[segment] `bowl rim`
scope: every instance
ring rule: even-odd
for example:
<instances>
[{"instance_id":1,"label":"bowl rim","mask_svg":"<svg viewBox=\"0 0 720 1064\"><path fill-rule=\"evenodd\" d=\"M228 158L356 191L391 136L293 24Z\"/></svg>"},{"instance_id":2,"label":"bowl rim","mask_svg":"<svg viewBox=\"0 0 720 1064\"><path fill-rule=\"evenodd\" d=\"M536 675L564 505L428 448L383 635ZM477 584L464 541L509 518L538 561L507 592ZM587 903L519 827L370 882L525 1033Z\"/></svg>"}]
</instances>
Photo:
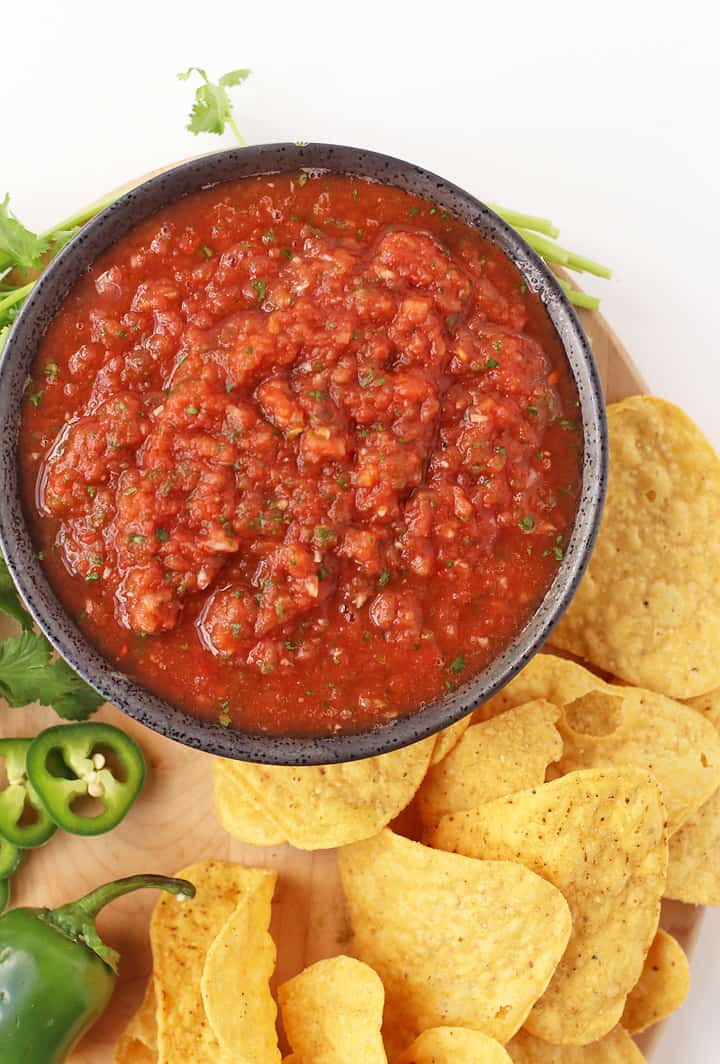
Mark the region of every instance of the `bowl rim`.
<instances>
[{"instance_id":1,"label":"bowl rim","mask_svg":"<svg viewBox=\"0 0 720 1064\"><path fill-rule=\"evenodd\" d=\"M220 756L254 762L294 766L346 762L390 752L432 735L460 720L511 680L541 647L569 604L586 567L598 532L607 481L607 426L602 388L590 344L575 312L551 270L509 225L476 197L429 170L386 154L343 145L274 143L224 150L183 161L137 184L88 222L51 262L37 282L10 333L0 361L0 474L0 542L9 570L34 621L62 657L107 700L144 725L173 741ZM539 295L564 351L578 393L583 439L581 490L572 534L559 568L534 613L498 656L452 691L413 712L362 731L314 736L245 732L181 710L121 673L82 633L53 590L35 552L20 497L18 458L22 398L29 368L44 333L72 287L97 257L139 224L188 194L233 180L302 170L312 174L337 173L406 188L444 207L497 243L520 271L526 284Z\"/></svg>"}]
</instances>

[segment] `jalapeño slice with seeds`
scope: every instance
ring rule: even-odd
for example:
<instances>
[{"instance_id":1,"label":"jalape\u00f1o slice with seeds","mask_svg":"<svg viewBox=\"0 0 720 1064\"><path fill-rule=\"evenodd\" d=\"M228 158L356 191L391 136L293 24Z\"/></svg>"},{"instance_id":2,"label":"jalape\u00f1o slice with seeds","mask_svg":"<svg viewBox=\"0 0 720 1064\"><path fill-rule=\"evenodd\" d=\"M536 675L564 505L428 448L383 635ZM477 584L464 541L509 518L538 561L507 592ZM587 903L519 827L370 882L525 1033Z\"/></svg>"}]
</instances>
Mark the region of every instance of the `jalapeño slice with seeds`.
<instances>
[{"instance_id":1,"label":"jalape\u00f1o slice with seeds","mask_svg":"<svg viewBox=\"0 0 720 1064\"><path fill-rule=\"evenodd\" d=\"M6 783L0 792L0 835L11 844L23 849L41 846L55 833L56 825L45 810L27 774L26 758L33 739L27 738L0 738L0 761L4 762Z\"/></svg>"},{"instance_id":2,"label":"jalape\u00f1o slice with seeds","mask_svg":"<svg viewBox=\"0 0 720 1064\"><path fill-rule=\"evenodd\" d=\"M28 775L44 809L58 826L71 833L86 836L98 835L114 829L124 817L142 789L146 773L146 764L139 746L120 729L100 721L55 726L41 733L33 742L27 756ZM95 799L102 809L96 816L91 809L87 815L78 808L83 799Z\"/></svg>"}]
</instances>

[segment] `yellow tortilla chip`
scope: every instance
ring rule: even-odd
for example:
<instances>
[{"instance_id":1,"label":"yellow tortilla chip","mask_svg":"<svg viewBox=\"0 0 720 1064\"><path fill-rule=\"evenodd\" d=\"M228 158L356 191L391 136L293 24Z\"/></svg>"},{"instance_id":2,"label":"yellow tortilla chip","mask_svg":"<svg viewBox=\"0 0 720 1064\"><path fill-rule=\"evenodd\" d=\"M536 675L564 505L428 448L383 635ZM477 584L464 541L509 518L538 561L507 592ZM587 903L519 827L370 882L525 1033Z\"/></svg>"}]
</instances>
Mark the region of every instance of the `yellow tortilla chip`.
<instances>
[{"instance_id":1,"label":"yellow tortilla chip","mask_svg":"<svg viewBox=\"0 0 720 1064\"><path fill-rule=\"evenodd\" d=\"M561 774L577 769L612 767L629 764L648 769L660 782L668 814L669 829L672 833L701 806L720 785L720 742L709 726L679 702L645 689L607 683L572 661L551 654L539 654L496 696L474 714L490 718L531 698L543 698L565 709L557 725L564 739L564 754L553 770Z\"/></svg>"},{"instance_id":2,"label":"yellow tortilla chip","mask_svg":"<svg viewBox=\"0 0 720 1064\"><path fill-rule=\"evenodd\" d=\"M668 818L668 830L671 835L720 787L720 736L711 723L689 707L664 696L632 687L608 686L602 691L594 690L565 705L558 726L564 745L563 754L557 765L558 772L562 774L581 769L618 767L631 764L652 773L660 785Z\"/></svg>"},{"instance_id":3,"label":"yellow tortilla chip","mask_svg":"<svg viewBox=\"0 0 720 1064\"><path fill-rule=\"evenodd\" d=\"M460 740L471 723L472 715L468 715L449 727L439 732L436 737L436 742L430 762L431 766L440 762L443 758L447 756Z\"/></svg>"},{"instance_id":4,"label":"yellow tortilla chip","mask_svg":"<svg viewBox=\"0 0 720 1064\"><path fill-rule=\"evenodd\" d=\"M690 981L689 967L686 955L676 939L662 929L659 928L646 959L640 979L628 996L622 1018L622 1027L634 1034L639 1033L668 1016L682 1005L689 993Z\"/></svg>"},{"instance_id":5,"label":"yellow tortilla chip","mask_svg":"<svg viewBox=\"0 0 720 1064\"><path fill-rule=\"evenodd\" d=\"M215 758L213 765L215 807L222 826L230 834L244 842L259 846L282 845L286 840L282 832L245 784L243 778L236 771L237 762L225 759Z\"/></svg>"},{"instance_id":6,"label":"yellow tortilla chip","mask_svg":"<svg viewBox=\"0 0 720 1064\"><path fill-rule=\"evenodd\" d=\"M114 1051L113 1064L156 1064L158 1059L157 1052L150 1049L142 1042L126 1031L121 1038Z\"/></svg>"},{"instance_id":7,"label":"yellow tortilla chip","mask_svg":"<svg viewBox=\"0 0 720 1064\"><path fill-rule=\"evenodd\" d=\"M687 699L685 704L689 706L709 720L716 729L720 731L720 687L700 696L693 698Z\"/></svg>"},{"instance_id":8,"label":"yellow tortilla chip","mask_svg":"<svg viewBox=\"0 0 720 1064\"><path fill-rule=\"evenodd\" d=\"M505 861L479 861L434 850L385 830L375 837L339 851L340 872L349 907L358 956L376 970L384 983L386 998L386 1038L391 1054L402 1051L426 1028L440 1026L465 1026L475 1028L503 1043L514 1034L545 989L571 934L569 908L559 891L521 865Z\"/></svg>"},{"instance_id":9,"label":"yellow tortilla chip","mask_svg":"<svg viewBox=\"0 0 720 1064\"><path fill-rule=\"evenodd\" d=\"M647 773L630 767L615 771L586 771L573 773L539 787L496 800L477 809L444 817L433 837L432 844L476 858L519 861L559 889L569 904L573 923L571 939L544 996L534 1006L524 1024L531 1033L554 1044L584 1044L601 1038L615 1026L622 1015L626 996L638 980L657 928L667 866L665 814L658 785Z\"/></svg>"},{"instance_id":10,"label":"yellow tortilla chip","mask_svg":"<svg viewBox=\"0 0 720 1064\"><path fill-rule=\"evenodd\" d=\"M153 978L151 974L142 1003L130 1020L114 1051L113 1064L154 1064L157 1060L157 1036L156 1003Z\"/></svg>"},{"instance_id":11,"label":"yellow tortilla chip","mask_svg":"<svg viewBox=\"0 0 720 1064\"><path fill-rule=\"evenodd\" d=\"M435 744L435 736L391 753L350 763L324 766L296 767L258 765L238 762L236 774L248 791L269 815L292 845L300 849L313 850L341 846L373 836L411 802L427 770Z\"/></svg>"},{"instance_id":12,"label":"yellow tortilla chip","mask_svg":"<svg viewBox=\"0 0 720 1064\"><path fill-rule=\"evenodd\" d=\"M278 1046L276 1027L277 1010L269 986L276 959L275 945L269 933L272 899L277 877L273 871L259 874L208 949L201 980L201 993L206 1015L223 1051L234 1064L280 1064L281 1057Z\"/></svg>"},{"instance_id":13,"label":"yellow tortilla chip","mask_svg":"<svg viewBox=\"0 0 720 1064\"><path fill-rule=\"evenodd\" d=\"M553 1045L534 1037L524 1029L506 1046L514 1064L643 1064L645 1058L625 1030L618 1026L600 1040L584 1046Z\"/></svg>"},{"instance_id":14,"label":"yellow tortilla chip","mask_svg":"<svg viewBox=\"0 0 720 1064\"><path fill-rule=\"evenodd\" d=\"M156 1064L158 1059L157 1040L156 1001L153 978L151 974L142 1003L130 1020L115 1048L112 1064Z\"/></svg>"},{"instance_id":15,"label":"yellow tortilla chip","mask_svg":"<svg viewBox=\"0 0 720 1064\"><path fill-rule=\"evenodd\" d=\"M388 1064L381 1034L384 999L383 983L373 970L358 960L345 956L339 956L317 962L280 987L278 993L284 1028L293 1050L292 1061L303 1064Z\"/></svg>"},{"instance_id":16,"label":"yellow tortilla chip","mask_svg":"<svg viewBox=\"0 0 720 1064\"><path fill-rule=\"evenodd\" d=\"M607 498L599 535L588 568L568 610L551 637L556 645L627 681L680 699L699 695L720 686L720 537L715 533L720 506L720 459L696 425L677 407L653 396L629 398L608 408L610 463Z\"/></svg>"},{"instance_id":17,"label":"yellow tortilla chip","mask_svg":"<svg viewBox=\"0 0 720 1064\"><path fill-rule=\"evenodd\" d=\"M434 829L444 814L473 808L498 797L543 783L548 763L558 760L562 752L562 743L555 724L560 711L548 702L537 700L508 711L489 721L472 726L443 761L430 769L418 792L417 801L426 831Z\"/></svg>"},{"instance_id":18,"label":"yellow tortilla chip","mask_svg":"<svg viewBox=\"0 0 720 1064\"><path fill-rule=\"evenodd\" d=\"M714 795L696 812L670 840L666 896L690 904L720 906L720 791L716 791ZM720 688L702 696L689 700L687 704L698 712L720 732Z\"/></svg>"},{"instance_id":19,"label":"yellow tortilla chip","mask_svg":"<svg viewBox=\"0 0 720 1064\"><path fill-rule=\"evenodd\" d=\"M150 935L154 962L154 983L157 1002L158 1064L175 1064L179 1061L191 1061L195 1064L215 1064L224 1058L220 1044L207 1018L201 997L201 980L207 952L248 889L252 889L267 872L218 861L204 861L184 869L177 875L190 880L196 886L196 897L179 903L174 897L162 895L151 918Z\"/></svg>"},{"instance_id":20,"label":"yellow tortilla chip","mask_svg":"<svg viewBox=\"0 0 720 1064\"><path fill-rule=\"evenodd\" d=\"M458 1027L436 1027L423 1032L407 1050L398 1059L397 1064L511 1064L511 1059L503 1046L497 1041L479 1031Z\"/></svg>"},{"instance_id":21,"label":"yellow tortilla chip","mask_svg":"<svg viewBox=\"0 0 720 1064\"><path fill-rule=\"evenodd\" d=\"M544 699L558 706L574 700L592 690L605 690L611 687L590 671L567 659L551 654L542 653L535 655L525 667L496 695L478 708L473 715L473 722L487 720L506 710L536 699Z\"/></svg>"}]
</instances>

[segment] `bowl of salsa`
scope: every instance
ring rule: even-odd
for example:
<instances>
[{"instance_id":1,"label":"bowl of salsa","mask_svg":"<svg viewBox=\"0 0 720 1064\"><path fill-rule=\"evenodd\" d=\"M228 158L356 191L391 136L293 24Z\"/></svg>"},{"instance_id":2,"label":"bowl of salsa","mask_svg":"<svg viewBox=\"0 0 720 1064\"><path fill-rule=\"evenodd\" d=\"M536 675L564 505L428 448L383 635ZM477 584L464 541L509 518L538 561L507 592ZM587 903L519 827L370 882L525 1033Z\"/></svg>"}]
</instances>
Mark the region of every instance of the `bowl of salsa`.
<instances>
[{"instance_id":1,"label":"bowl of salsa","mask_svg":"<svg viewBox=\"0 0 720 1064\"><path fill-rule=\"evenodd\" d=\"M16 323L0 368L0 418L2 426L0 537L10 569L35 620L64 658L106 698L148 726L176 740L223 756L285 764L331 763L384 753L449 726L508 681L541 645L569 602L592 549L604 497L607 439L600 385L587 338L555 278L523 240L486 206L446 180L403 161L353 147L279 144L232 150L183 163L131 190L89 224L49 265Z\"/></svg>"}]
</instances>

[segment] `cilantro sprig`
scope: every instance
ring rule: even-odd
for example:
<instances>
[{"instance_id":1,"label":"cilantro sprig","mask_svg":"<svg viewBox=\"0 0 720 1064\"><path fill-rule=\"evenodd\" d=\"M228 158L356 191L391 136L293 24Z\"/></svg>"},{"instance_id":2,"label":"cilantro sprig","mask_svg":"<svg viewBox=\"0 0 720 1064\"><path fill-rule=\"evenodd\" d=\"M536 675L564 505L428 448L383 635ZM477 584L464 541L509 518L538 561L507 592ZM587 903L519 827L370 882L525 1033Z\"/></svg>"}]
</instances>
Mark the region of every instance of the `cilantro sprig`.
<instances>
[{"instance_id":1,"label":"cilantro sprig","mask_svg":"<svg viewBox=\"0 0 720 1064\"><path fill-rule=\"evenodd\" d=\"M53 708L63 719L84 720L103 703L102 697L80 677L62 658L53 659L53 648L46 638L33 630L32 620L19 598L4 560L0 554L0 610L19 622L23 633L0 640L0 694L11 707L22 707L36 701Z\"/></svg>"},{"instance_id":2,"label":"cilantro sprig","mask_svg":"<svg viewBox=\"0 0 720 1064\"><path fill-rule=\"evenodd\" d=\"M132 183L112 195L89 206L45 232L37 234L26 228L11 211L7 194L0 204L0 353L12 325L34 284L34 276L80 229L84 223L93 217L131 187ZM195 136L201 133L222 134L229 128L240 146L247 144L235 120L230 90L243 84L252 73L246 68L234 69L222 75L216 82L212 82L204 68L193 66L176 76L185 82L195 75L202 81L197 88L187 127ZM563 247L555 242L560 230L549 220L496 205L491 205L546 261L580 273L588 272L607 279L612 272L603 265ZM590 309L596 309L600 303L598 299L574 288L568 281L558 278L571 303ZM303 172L300 176L300 185L307 176ZM523 283L521 292L528 290Z\"/></svg>"},{"instance_id":3,"label":"cilantro sprig","mask_svg":"<svg viewBox=\"0 0 720 1064\"><path fill-rule=\"evenodd\" d=\"M216 84L210 81L204 68L194 66L176 76L179 80L186 81L195 73L202 79L202 84L196 89L194 102L186 129L196 135L202 133L223 134L227 123L241 147L247 143L240 133L233 116L233 103L227 90L243 83L250 76L251 70L243 68L234 70L221 75Z\"/></svg>"}]
</instances>

